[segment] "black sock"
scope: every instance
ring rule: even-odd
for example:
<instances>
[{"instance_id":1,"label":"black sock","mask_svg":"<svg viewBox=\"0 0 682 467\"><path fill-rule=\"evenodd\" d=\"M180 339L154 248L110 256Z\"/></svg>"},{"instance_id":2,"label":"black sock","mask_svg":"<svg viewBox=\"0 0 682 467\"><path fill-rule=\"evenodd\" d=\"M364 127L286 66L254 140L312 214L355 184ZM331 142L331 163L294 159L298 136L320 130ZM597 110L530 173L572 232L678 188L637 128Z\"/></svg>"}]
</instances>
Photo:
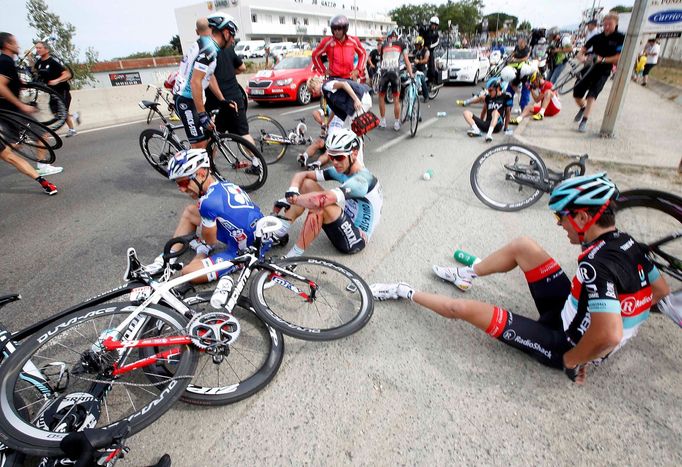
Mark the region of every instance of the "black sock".
<instances>
[{"instance_id":1,"label":"black sock","mask_svg":"<svg viewBox=\"0 0 682 467\"><path fill-rule=\"evenodd\" d=\"M36 181L42 185L44 181L45 182L46 180L41 176L39 176L35 178Z\"/></svg>"},{"instance_id":2,"label":"black sock","mask_svg":"<svg viewBox=\"0 0 682 467\"><path fill-rule=\"evenodd\" d=\"M582 121L586 121L585 122L589 119L586 117L582 117Z\"/></svg>"}]
</instances>

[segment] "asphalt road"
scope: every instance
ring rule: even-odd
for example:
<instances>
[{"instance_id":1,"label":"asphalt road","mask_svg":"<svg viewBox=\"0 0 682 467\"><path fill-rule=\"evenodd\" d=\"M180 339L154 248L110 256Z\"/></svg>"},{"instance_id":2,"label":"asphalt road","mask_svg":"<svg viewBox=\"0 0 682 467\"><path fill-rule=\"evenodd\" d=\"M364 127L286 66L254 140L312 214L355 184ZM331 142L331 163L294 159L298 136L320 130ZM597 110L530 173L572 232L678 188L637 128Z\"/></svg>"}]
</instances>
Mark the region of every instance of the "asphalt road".
<instances>
[{"instance_id":1,"label":"asphalt road","mask_svg":"<svg viewBox=\"0 0 682 467\"><path fill-rule=\"evenodd\" d=\"M207 409L179 404L152 426L129 441L132 451L123 465L144 465L168 451L178 466L281 464L515 464L624 464L679 465L682 461L681 435L682 347L679 330L660 315L653 315L635 340L601 367L590 371L587 387L575 388L562 373L548 369L463 323L449 322L408 302L376 303L374 316L366 328L347 339L330 343L307 343L288 338L284 362L273 382L256 396L231 406ZM51 199L41 193L35 183L0 164L0 258L0 293L21 292L24 301L4 308L1 321L14 330L121 283L127 247L134 246L144 261L156 257L188 199L147 165L136 142L145 125L135 124L81 134L66 141L57 161L66 171L52 178L62 191ZM381 223L366 250L352 257L340 257L323 237L308 252L337 259L361 274L369 282L404 280L421 289L458 296L464 295L432 277L431 264L453 264L452 253L457 246L482 256L522 233L535 237L572 275L578 250L569 245L542 201L522 213L500 213L486 208L474 197L469 185L470 164L486 145L479 139L467 139L461 112L454 107L454 99L471 96L471 86L447 87L423 112L423 122L416 139L403 138L390 129L373 131L367 143L366 164L380 179L385 197ZM537 316L521 273L516 272L479 280L467 296L497 304L529 316ZM297 168L294 150L281 163L271 166L267 184L251 196L265 211L283 194ZM654 186L665 190L667 181L612 168L609 172L622 188ZM275 117L288 129L312 109L252 106ZM431 182L419 179L426 168L435 171ZM446 118L435 118L440 109L449 112Z\"/></svg>"}]
</instances>

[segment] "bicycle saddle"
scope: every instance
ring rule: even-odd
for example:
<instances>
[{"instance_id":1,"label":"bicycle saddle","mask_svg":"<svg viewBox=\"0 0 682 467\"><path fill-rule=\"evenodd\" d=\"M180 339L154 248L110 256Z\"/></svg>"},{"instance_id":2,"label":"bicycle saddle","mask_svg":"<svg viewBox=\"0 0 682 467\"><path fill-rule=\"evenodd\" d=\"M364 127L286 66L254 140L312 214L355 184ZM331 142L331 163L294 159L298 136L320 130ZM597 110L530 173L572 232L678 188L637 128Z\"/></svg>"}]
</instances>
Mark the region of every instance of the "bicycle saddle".
<instances>
[{"instance_id":1,"label":"bicycle saddle","mask_svg":"<svg viewBox=\"0 0 682 467\"><path fill-rule=\"evenodd\" d=\"M160 102L155 102L146 100L142 100L141 102L140 100L140 106L142 106L148 108L157 108L160 104Z\"/></svg>"},{"instance_id":2,"label":"bicycle saddle","mask_svg":"<svg viewBox=\"0 0 682 467\"><path fill-rule=\"evenodd\" d=\"M9 295L4 295L0 296L0 308L8 304L21 299L21 296L18 294L7 294Z\"/></svg>"}]
</instances>

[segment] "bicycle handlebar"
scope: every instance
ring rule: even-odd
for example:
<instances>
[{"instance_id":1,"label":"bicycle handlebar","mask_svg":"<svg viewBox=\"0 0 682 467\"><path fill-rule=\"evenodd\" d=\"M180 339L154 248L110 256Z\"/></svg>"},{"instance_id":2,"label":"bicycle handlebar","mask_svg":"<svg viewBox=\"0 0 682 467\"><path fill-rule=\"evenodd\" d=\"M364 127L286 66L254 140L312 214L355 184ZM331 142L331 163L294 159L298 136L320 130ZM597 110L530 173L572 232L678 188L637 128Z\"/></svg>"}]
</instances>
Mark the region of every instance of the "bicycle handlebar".
<instances>
[{"instance_id":1,"label":"bicycle handlebar","mask_svg":"<svg viewBox=\"0 0 682 467\"><path fill-rule=\"evenodd\" d=\"M163 251L163 256L165 261L168 262L168 260L178 257L184 254L190 248L189 244L194 237L193 233L189 235L176 237L169 240L165 245ZM182 244L182 249L175 251L171 251L172 246L179 243Z\"/></svg>"}]
</instances>

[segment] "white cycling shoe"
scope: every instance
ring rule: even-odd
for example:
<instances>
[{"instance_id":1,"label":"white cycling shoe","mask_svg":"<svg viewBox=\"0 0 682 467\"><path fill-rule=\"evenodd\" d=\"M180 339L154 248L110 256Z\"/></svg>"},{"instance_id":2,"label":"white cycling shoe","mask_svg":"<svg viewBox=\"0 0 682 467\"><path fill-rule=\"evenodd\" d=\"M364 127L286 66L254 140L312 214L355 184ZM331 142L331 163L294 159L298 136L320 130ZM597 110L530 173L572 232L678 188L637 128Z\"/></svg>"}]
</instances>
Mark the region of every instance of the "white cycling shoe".
<instances>
[{"instance_id":1,"label":"white cycling shoe","mask_svg":"<svg viewBox=\"0 0 682 467\"><path fill-rule=\"evenodd\" d=\"M164 265L163 254L157 256L153 262L143 267L144 271L153 276L158 274L162 272ZM169 261L170 264L174 264L177 260L177 258L171 258Z\"/></svg>"},{"instance_id":2,"label":"white cycling shoe","mask_svg":"<svg viewBox=\"0 0 682 467\"><path fill-rule=\"evenodd\" d=\"M434 265L433 268L433 272L440 278L446 281L451 283L461 290L466 291L470 289L472 285L472 278L463 277L459 271L459 268L453 267L442 267Z\"/></svg>"},{"instance_id":3,"label":"white cycling shoe","mask_svg":"<svg viewBox=\"0 0 682 467\"><path fill-rule=\"evenodd\" d=\"M380 301L403 298L412 299L412 295L414 294L414 288L403 282L396 283L379 283L371 284L370 287L374 299Z\"/></svg>"}]
</instances>

